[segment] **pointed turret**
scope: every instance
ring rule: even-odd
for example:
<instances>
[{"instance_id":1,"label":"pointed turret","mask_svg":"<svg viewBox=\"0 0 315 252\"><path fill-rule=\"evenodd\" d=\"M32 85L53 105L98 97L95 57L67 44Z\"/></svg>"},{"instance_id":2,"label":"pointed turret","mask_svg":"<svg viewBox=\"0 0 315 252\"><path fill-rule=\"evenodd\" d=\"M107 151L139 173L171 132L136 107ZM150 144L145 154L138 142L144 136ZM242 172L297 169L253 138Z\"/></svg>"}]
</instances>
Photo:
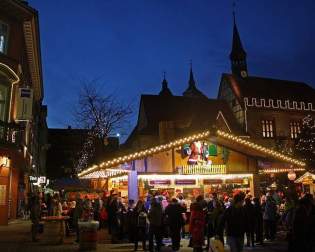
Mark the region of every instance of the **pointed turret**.
<instances>
[{"instance_id":1,"label":"pointed turret","mask_svg":"<svg viewBox=\"0 0 315 252\"><path fill-rule=\"evenodd\" d=\"M183 92L183 96L197 98L202 98L200 97L207 98L202 92L197 89L195 79L194 81L194 76L192 68L192 64L191 62L190 73L189 77L188 88Z\"/></svg>"},{"instance_id":2,"label":"pointed turret","mask_svg":"<svg viewBox=\"0 0 315 252\"><path fill-rule=\"evenodd\" d=\"M165 77L165 73L164 71L164 75L162 83L162 88L160 92L159 91L159 95L164 96L172 96L172 93L168 87L168 83Z\"/></svg>"},{"instance_id":3,"label":"pointed turret","mask_svg":"<svg viewBox=\"0 0 315 252\"><path fill-rule=\"evenodd\" d=\"M233 12L234 25L233 28L233 34L232 49L230 55L232 73L241 77L244 78L248 76L247 67L246 56L247 56L242 44L238 30L236 23L235 16L235 12Z\"/></svg>"}]
</instances>

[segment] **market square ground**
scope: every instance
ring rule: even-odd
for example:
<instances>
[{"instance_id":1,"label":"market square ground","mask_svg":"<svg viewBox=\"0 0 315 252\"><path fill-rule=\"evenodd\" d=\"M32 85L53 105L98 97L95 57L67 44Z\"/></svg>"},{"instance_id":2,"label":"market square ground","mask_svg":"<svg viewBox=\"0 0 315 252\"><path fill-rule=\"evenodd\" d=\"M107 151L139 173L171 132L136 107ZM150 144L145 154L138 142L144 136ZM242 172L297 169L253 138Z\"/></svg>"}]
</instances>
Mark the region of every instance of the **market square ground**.
<instances>
[{"instance_id":1,"label":"market square ground","mask_svg":"<svg viewBox=\"0 0 315 252\"><path fill-rule=\"evenodd\" d=\"M17 221L12 222L7 226L0 226L0 252L10 252L21 251L25 252L32 251L32 252L37 251L43 252L54 251L58 252L75 251L79 251L79 246L74 242L75 238L73 235L68 238L66 238L63 245L43 245L40 241L36 243L31 242L30 225L30 221L15 220ZM98 238L98 242L97 251L109 251L116 252L133 251L133 244L127 243L115 244L111 244L108 236L104 230L99 232ZM279 237L275 242L271 243L266 243L264 247L246 248L245 247L244 251L275 252L282 252L287 251L287 244L284 240L281 232L278 233ZM181 247L180 251L185 252L192 251L192 249L187 247L188 243L188 239L182 239L181 243L182 247Z\"/></svg>"}]
</instances>

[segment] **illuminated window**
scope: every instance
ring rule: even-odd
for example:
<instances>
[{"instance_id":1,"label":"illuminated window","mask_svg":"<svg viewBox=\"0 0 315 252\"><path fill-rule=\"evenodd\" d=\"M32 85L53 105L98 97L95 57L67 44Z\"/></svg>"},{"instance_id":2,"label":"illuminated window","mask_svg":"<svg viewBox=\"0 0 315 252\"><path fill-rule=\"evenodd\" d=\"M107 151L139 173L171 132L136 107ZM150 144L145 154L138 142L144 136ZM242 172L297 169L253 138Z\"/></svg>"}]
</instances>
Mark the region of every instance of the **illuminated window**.
<instances>
[{"instance_id":1,"label":"illuminated window","mask_svg":"<svg viewBox=\"0 0 315 252\"><path fill-rule=\"evenodd\" d=\"M272 120L263 120L261 121L262 125L262 134L264 138L273 138L274 136L275 127L274 126L274 121Z\"/></svg>"},{"instance_id":2,"label":"illuminated window","mask_svg":"<svg viewBox=\"0 0 315 252\"><path fill-rule=\"evenodd\" d=\"M292 121L291 123L290 121L290 133L291 139L293 139L297 138L301 131L300 128L300 122L296 121Z\"/></svg>"},{"instance_id":3,"label":"illuminated window","mask_svg":"<svg viewBox=\"0 0 315 252\"><path fill-rule=\"evenodd\" d=\"M6 53L7 49L8 39L8 25L0 21L0 52L2 53Z\"/></svg>"}]
</instances>

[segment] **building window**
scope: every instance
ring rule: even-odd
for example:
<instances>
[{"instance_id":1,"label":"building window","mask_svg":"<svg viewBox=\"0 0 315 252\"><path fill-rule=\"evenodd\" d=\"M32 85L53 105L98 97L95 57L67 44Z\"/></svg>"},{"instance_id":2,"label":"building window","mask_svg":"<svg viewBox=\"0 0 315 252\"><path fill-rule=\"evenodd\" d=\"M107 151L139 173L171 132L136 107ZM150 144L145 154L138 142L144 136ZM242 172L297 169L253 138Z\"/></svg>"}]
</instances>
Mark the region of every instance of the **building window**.
<instances>
[{"instance_id":1,"label":"building window","mask_svg":"<svg viewBox=\"0 0 315 252\"><path fill-rule=\"evenodd\" d=\"M9 90L8 86L2 85L0 83L0 121L6 121L7 119L9 107Z\"/></svg>"},{"instance_id":2,"label":"building window","mask_svg":"<svg viewBox=\"0 0 315 252\"><path fill-rule=\"evenodd\" d=\"M1 53L5 53L7 52L8 40L8 25L0 21L0 51Z\"/></svg>"},{"instance_id":3,"label":"building window","mask_svg":"<svg viewBox=\"0 0 315 252\"><path fill-rule=\"evenodd\" d=\"M275 131L274 122L273 120L263 120L261 121L262 125L262 134L264 138L273 138L274 136Z\"/></svg>"},{"instance_id":4,"label":"building window","mask_svg":"<svg viewBox=\"0 0 315 252\"><path fill-rule=\"evenodd\" d=\"M291 139L296 139L300 133L301 131L300 126L300 122L296 121L292 121L291 123L290 121L290 131Z\"/></svg>"}]
</instances>

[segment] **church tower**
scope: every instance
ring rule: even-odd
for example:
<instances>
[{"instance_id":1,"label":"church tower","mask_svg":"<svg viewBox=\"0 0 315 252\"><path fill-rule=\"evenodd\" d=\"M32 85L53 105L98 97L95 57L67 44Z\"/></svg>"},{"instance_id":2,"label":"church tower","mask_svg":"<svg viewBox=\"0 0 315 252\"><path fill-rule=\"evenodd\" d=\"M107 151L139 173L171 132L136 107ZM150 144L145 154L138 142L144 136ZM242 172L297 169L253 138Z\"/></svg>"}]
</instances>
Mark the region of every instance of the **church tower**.
<instances>
[{"instance_id":1,"label":"church tower","mask_svg":"<svg viewBox=\"0 0 315 252\"><path fill-rule=\"evenodd\" d=\"M193 72L192 67L192 63L190 63L190 71L188 85L187 89L183 92L183 96L193 98L208 98L196 87L196 83L195 81Z\"/></svg>"},{"instance_id":2,"label":"church tower","mask_svg":"<svg viewBox=\"0 0 315 252\"><path fill-rule=\"evenodd\" d=\"M172 96L172 93L168 87L168 83L165 77L165 71L164 73L164 77L162 83L162 88L160 92L159 93L160 96Z\"/></svg>"},{"instance_id":3,"label":"church tower","mask_svg":"<svg viewBox=\"0 0 315 252\"><path fill-rule=\"evenodd\" d=\"M231 69L233 74L243 78L246 78L248 75L246 57L246 53L243 47L237 27L235 17L235 12L233 11L234 26L233 27L233 34L232 49L230 55L231 65Z\"/></svg>"}]
</instances>

